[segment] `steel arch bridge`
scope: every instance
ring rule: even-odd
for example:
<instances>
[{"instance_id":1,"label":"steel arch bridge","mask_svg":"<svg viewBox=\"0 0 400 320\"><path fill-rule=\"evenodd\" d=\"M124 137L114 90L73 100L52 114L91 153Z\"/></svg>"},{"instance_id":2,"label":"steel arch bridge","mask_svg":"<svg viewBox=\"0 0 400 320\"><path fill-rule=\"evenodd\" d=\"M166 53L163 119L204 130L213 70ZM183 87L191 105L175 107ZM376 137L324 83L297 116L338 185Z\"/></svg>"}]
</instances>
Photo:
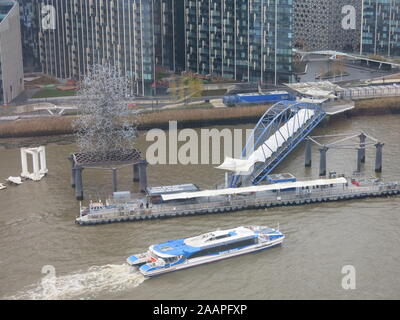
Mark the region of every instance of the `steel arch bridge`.
<instances>
[{"instance_id":1,"label":"steel arch bridge","mask_svg":"<svg viewBox=\"0 0 400 320\"><path fill-rule=\"evenodd\" d=\"M261 118L255 127L242 153L242 159L246 160L251 154L255 150L264 145L269 148L266 142L270 137L280 135L284 140L283 144L264 162L255 164L251 175L245 176L234 175L230 180L230 188L238 187L242 185L257 185L267 177L288 155L292 151L296 148L299 143L305 139L316 126L325 118L326 114L320 106L316 104L296 101L280 101L271 107ZM305 122L293 135L286 139L279 129L288 124L289 120L298 113L302 109L309 109L314 111L313 115L310 119L303 121Z\"/></svg>"}]
</instances>

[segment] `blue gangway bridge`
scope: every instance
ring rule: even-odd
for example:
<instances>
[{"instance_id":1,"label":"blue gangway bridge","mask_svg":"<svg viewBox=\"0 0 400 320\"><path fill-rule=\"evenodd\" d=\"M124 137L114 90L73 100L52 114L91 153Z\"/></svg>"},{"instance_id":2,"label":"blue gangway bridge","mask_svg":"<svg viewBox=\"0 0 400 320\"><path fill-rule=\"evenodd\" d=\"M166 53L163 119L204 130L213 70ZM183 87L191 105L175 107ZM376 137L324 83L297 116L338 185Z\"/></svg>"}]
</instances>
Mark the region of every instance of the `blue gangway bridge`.
<instances>
[{"instance_id":1,"label":"blue gangway bridge","mask_svg":"<svg viewBox=\"0 0 400 320\"><path fill-rule=\"evenodd\" d=\"M267 110L267 111L261 118L254 129L242 153L242 158L236 161L246 165L246 161L251 162L247 165L253 164L250 174L242 174L234 173L229 181L230 187L233 188L245 185L258 185L300 144L321 122L327 115L320 105L312 103L296 101L288 101L284 100L277 103Z\"/></svg>"}]
</instances>

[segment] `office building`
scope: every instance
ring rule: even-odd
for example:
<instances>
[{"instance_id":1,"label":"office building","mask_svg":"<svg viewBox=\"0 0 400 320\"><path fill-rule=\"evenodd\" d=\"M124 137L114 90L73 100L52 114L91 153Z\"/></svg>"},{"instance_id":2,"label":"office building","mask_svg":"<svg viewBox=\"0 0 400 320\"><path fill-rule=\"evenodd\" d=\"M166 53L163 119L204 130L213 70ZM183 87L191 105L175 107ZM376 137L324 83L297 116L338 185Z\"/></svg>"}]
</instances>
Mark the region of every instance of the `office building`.
<instances>
[{"instance_id":1,"label":"office building","mask_svg":"<svg viewBox=\"0 0 400 320\"><path fill-rule=\"evenodd\" d=\"M360 47L362 0L293 0L294 20L294 44L296 48L302 49L308 51L329 50L333 50L349 52L358 52Z\"/></svg>"},{"instance_id":2,"label":"office building","mask_svg":"<svg viewBox=\"0 0 400 320\"><path fill-rule=\"evenodd\" d=\"M201 0L195 1L185 0L185 62L186 70L202 74L208 74L218 77L227 78L239 81L257 82L273 84L291 81L292 70L292 0Z\"/></svg>"},{"instance_id":3,"label":"office building","mask_svg":"<svg viewBox=\"0 0 400 320\"><path fill-rule=\"evenodd\" d=\"M363 0L363 29L361 53L366 55L370 54L391 57L400 57L400 0Z\"/></svg>"},{"instance_id":4,"label":"office building","mask_svg":"<svg viewBox=\"0 0 400 320\"><path fill-rule=\"evenodd\" d=\"M8 104L20 94L24 91L24 80L23 67L20 23L19 6L18 2L9 0L1 0L0 3L0 82L0 103L4 105Z\"/></svg>"},{"instance_id":5,"label":"office building","mask_svg":"<svg viewBox=\"0 0 400 320\"><path fill-rule=\"evenodd\" d=\"M109 63L117 67L120 72L132 80L132 89L134 94L147 95L151 94L151 87L155 78L155 55L153 1L135 0L37 0L42 13L39 28L39 44L40 60L43 72L61 78L81 79L94 63Z\"/></svg>"}]
</instances>

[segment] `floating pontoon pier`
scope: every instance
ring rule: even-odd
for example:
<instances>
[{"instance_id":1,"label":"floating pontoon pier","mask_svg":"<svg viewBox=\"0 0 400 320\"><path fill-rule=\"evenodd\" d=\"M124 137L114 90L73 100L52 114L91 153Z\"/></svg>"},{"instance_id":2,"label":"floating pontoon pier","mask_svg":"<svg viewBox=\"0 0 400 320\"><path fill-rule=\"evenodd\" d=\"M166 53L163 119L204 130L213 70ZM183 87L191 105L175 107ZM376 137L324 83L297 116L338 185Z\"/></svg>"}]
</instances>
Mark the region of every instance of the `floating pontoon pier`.
<instances>
[{"instance_id":1,"label":"floating pontoon pier","mask_svg":"<svg viewBox=\"0 0 400 320\"><path fill-rule=\"evenodd\" d=\"M382 197L400 195L400 183L385 183L378 179L364 181L341 177L339 178L277 183L267 185L225 189L175 193L161 195L162 202L160 204L152 203L143 206L143 202L134 199L121 201L109 200L106 205L92 204L87 208L81 208L80 216L75 220L78 225L90 225L169 218L207 214L226 213L236 211L256 209L263 209L282 206L291 206L336 201L351 200L372 197Z\"/></svg>"}]
</instances>

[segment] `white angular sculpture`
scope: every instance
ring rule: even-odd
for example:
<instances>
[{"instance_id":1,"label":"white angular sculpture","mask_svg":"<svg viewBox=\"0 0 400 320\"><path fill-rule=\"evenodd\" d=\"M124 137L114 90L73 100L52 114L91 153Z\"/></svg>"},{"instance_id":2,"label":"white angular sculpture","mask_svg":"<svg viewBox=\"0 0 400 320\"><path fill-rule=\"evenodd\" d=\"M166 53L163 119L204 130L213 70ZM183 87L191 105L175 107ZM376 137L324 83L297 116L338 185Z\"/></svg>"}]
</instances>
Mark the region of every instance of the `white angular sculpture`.
<instances>
[{"instance_id":1,"label":"white angular sculpture","mask_svg":"<svg viewBox=\"0 0 400 320\"><path fill-rule=\"evenodd\" d=\"M19 185L23 184L22 183L22 181L21 177L14 177L10 176L7 180L6 178L6 181L12 184Z\"/></svg>"},{"instance_id":2,"label":"white angular sculpture","mask_svg":"<svg viewBox=\"0 0 400 320\"><path fill-rule=\"evenodd\" d=\"M21 148L21 160L22 170L21 177L33 180L34 181L40 181L48 172L46 161L45 147L42 146L37 148ZM33 167L33 173L28 172L28 162L27 158L28 154L32 155Z\"/></svg>"}]
</instances>

